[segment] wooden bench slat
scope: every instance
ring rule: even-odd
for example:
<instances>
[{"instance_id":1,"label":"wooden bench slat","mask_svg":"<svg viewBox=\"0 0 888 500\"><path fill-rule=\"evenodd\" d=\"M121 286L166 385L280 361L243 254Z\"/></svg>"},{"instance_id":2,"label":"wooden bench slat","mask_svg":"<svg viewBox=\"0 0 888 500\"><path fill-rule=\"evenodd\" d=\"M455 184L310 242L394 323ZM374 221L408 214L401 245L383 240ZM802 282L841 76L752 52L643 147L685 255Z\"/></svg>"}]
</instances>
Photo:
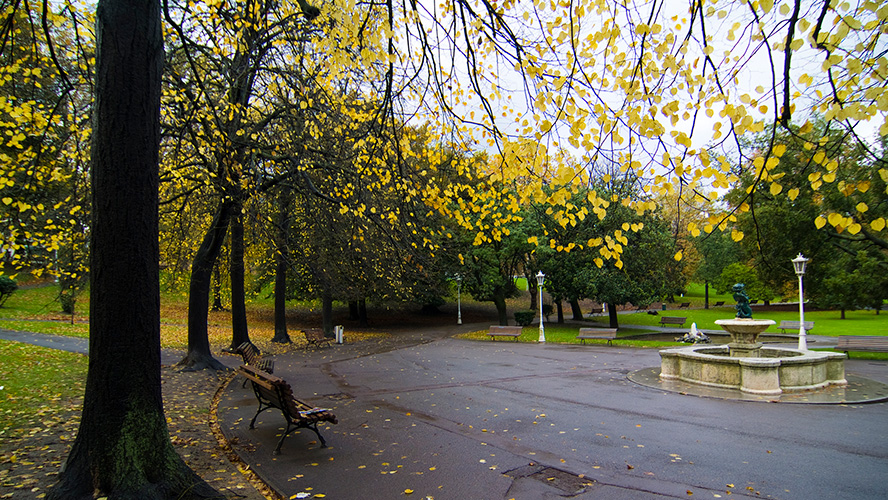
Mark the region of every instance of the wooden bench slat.
<instances>
[{"instance_id":1,"label":"wooden bench slat","mask_svg":"<svg viewBox=\"0 0 888 500\"><path fill-rule=\"evenodd\" d=\"M235 351L241 354L244 364L256 367L265 372L270 374L274 372L274 360L262 357L258 348L250 342L243 342Z\"/></svg>"},{"instance_id":2,"label":"wooden bench slat","mask_svg":"<svg viewBox=\"0 0 888 500\"><path fill-rule=\"evenodd\" d=\"M659 324L663 325L672 324L681 326L686 322L687 318L685 317L678 317L664 316L660 318Z\"/></svg>"},{"instance_id":3,"label":"wooden bench slat","mask_svg":"<svg viewBox=\"0 0 888 500\"><path fill-rule=\"evenodd\" d=\"M584 346L585 340L607 340L607 345L612 345L612 340L616 338L617 328L580 328L576 338L581 340L581 341Z\"/></svg>"},{"instance_id":4,"label":"wooden bench slat","mask_svg":"<svg viewBox=\"0 0 888 500\"><path fill-rule=\"evenodd\" d=\"M317 328L311 328L303 330L305 338L309 345L317 346L321 346L332 343L335 339L331 338L325 336L323 329Z\"/></svg>"},{"instance_id":5,"label":"wooden bench slat","mask_svg":"<svg viewBox=\"0 0 888 500\"><path fill-rule=\"evenodd\" d=\"M518 341L518 338L522 332L523 327L519 326L513 326L493 325L489 327L488 335L489 335L493 341L498 336L509 336L514 337L516 342Z\"/></svg>"},{"instance_id":6,"label":"wooden bench slat","mask_svg":"<svg viewBox=\"0 0 888 500\"><path fill-rule=\"evenodd\" d=\"M794 330L799 330L801 325L800 326L800 321L786 320L782 320L776 328L780 329L784 334L787 329ZM814 321L805 321L805 330L808 331L812 330L814 327Z\"/></svg>"},{"instance_id":7,"label":"wooden bench slat","mask_svg":"<svg viewBox=\"0 0 888 500\"><path fill-rule=\"evenodd\" d=\"M888 337L878 336L858 336L842 335L837 337L837 343L836 350L842 351L850 357L849 351L870 352L888 352Z\"/></svg>"}]
</instances>

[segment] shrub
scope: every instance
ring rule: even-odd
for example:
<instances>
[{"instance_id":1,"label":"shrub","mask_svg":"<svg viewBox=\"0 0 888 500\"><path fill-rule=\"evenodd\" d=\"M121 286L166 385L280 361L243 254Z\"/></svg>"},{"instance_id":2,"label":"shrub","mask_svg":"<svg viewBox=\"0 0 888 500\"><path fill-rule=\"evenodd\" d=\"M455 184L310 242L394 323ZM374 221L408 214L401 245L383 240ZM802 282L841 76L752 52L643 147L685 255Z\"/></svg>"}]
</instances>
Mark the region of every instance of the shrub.
<instances>
[{"instance_id":1,"label":"shrub","mask_svg":"<svg viewBox=\"0 0 888 500\"><path fill-rule=\"evenodd\" d=\"M516 323L521 326L527 326L531 324L536 314L535 311L515 311L514 315Z\"/></svg>"},{"instance_id":2,"label":"shrub","mask_svg":"<svg viewBox=\"0 0 888 500\"><path fill-rule=\"evenodd\" d=\"M12 279L7 276L0 276L0 308L4 304L9 297L18 289L17 283Z\"/></svg>"}]
</instances>

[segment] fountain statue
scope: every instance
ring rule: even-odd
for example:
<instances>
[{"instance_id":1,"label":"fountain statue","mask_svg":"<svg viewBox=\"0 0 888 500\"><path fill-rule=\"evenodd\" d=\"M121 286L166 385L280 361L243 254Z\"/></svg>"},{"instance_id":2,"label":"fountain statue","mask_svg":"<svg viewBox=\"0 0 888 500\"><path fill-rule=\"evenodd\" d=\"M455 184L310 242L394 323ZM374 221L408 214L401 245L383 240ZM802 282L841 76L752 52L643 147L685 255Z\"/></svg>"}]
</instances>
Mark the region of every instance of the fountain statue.
<instances>
[{"instance_id":1,"label":"fountain statue","mask_svg":"<svg viewBox=\"0 0 888 500\"><path fill-rule=\"evenodd\" d=\"M840 353L766 347L758 340L759 335L776 322L772 320L753 320L744 284L738 283L732 289L736 304L737 314L735 318L714 321L731 335L731 342L726 346L695 345L691 347L673 348L660 351L661 359L661 379L676 379L686 382L716 387L737 389L751 394L778 395L785 391L808 390L846 384L844 368L845 355Z\"/></svg>"},{"instance_id":2,"label":"fountain statue","mask_svg":"<svg viewBox=\"0 0 888 500\"><path fill-rule=\"evenodd\" d=\"M749 298L745 290L745 284L741 283L738 283L732 286L733 297L736 302L737 300L736 309L737 311L736 318L752 318L752 311L749 302Z\"/></svg>"}]
</instances>

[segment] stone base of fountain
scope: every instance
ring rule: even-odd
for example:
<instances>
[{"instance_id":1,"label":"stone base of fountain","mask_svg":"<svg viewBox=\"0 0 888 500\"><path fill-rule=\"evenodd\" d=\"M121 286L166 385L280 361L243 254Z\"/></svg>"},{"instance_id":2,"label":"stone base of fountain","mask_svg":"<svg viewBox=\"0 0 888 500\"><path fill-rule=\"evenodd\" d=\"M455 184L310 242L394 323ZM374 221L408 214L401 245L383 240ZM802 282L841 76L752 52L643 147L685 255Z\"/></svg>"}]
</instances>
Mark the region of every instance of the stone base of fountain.
<instances>
[{"instance_id":1,"label":"stone base of fountain","mask_svg":"<svg viewBox=\"0 0 888 500\"><path fill-rule=\"evenodd\" d=\"M686 382L720 388L737 389L751 394L764 395L778 395L786 391L798 391L819 389L832 385L846 385L844 366L845 354L838 353L764 347L757 339L759 334L776 322L769 320L744 319L716 320L718 325L731 334L732 342L725 346L699 346L662 350L660 378L666 380L676 379Z\"/></svg>"},{"instance_id":2,"label":"stone base of fountain","mask_svg":"<svg viewBox=\"0 0 888 500\"><path fill-rule=\"evenodd\" d=\"M762 395L778 395L786 391L799 391L819 389L832 385L846 385L844 365L845 355L840 353L761 347L757 357L735 357L727 346L694 346L692 347L660 350L661 362L660 378L667 380L674 379L719 388L738 389L746 393Z\"/></svg>"}]
</instances>

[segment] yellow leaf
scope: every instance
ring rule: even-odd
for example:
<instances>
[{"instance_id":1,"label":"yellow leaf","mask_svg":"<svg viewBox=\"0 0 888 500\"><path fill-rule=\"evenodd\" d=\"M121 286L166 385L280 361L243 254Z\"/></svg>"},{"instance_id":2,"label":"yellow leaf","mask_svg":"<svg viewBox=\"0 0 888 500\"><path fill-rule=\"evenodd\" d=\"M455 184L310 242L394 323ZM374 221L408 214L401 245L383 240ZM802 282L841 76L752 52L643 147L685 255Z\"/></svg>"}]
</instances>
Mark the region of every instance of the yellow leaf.
<instances>
[{"instance_id":1,"label":"yellow leaf","mask_svg":"<svg viewBox=\"0 0 888 500\"><path fill-rule=\"evenodd\" d=\"M847 229L849 233L853 235L859 233L861 229L861 225L857 223L852 223L854 224L849 225Z\"/></svg>"},{"instance_id":2,"label":"yellow leaf","mask_svg":"<svg viewBox=\"0 0 888 500\"><path fill-rule=\"evenodd\" d=\"M744 233L741 231L736 230L732 230L732 232L731 237L733 241L737 242L741 241L744 237Z\"/></svg>"},{"instance_id":3,"label":"yellow leaf","mask_svg":"<svg viewBox=\"0 0 888 500\"><path fill-rule=\"evenodd\" d=\"M782 191L782 186L775 182L770 184L770 192L772 196L776 196L778 194Z\"/></svg>"},{"instance_id":4,"label":"yellow leaf","mask_svg":"<svg viewBox=\"0 0 888 500\"><path fill-rule=\"evenodd\" d=\"M683 256L682 251L678 251L674 256L674 260L677 261L681 261Z\"/></svg>"},{"instance_id":5,"label":"yellow leaf","mask_svg":"<svg viewBox=\"0 0 888 500\"><path fill-rule=\"evenodd\" d=\"M880 231L885 228L886 224L886 222L884 218L880 218L873 220L870 224L871 229L875 231Z\"/></svg>"},{"instance_id":6,"label":"yellow leaf","mask_svg":"<svg viewBox=\"0 0 888 500\"><path fill-rule=\"evenodd\" d=\"M834 227L840 224L845 219L840 214L836 213L831 213L828 217L828 222Z\"/></svg>"},{"instance_id":7,"label":"yellow leaf","mask_svg":"<svg viewBox=\"0 0 888 500\"><path fill-rule=\"evenodd\" d=\"M861 202L856 206L857 211L861 213L863 213L867 211L868 210L868 206L865 203Z\"/></svg>"},{"instance_id":8,"label":"yellow leaf","mask_svg":"<svg viewBox=\"0 0 888 500\"><path fill-rule=\"evenodd\" d=\"M827 221L823 216L818 216L815 220L815 228L820 229L825 226L825 225Z\"/></svg>"},{"instance_id":9,"label":"yellow leaf","mask_svg":"<svg viewBox=\"0 0 888 500\"><path fill-rule=\"evenodd\" d=\"M413 493L415 491L411 489L405 489L404 492L407 495L409 495Z\"/></svg>"},{"instance_id":10,"label":"yellow leaf","mask_svg":"<svg viewBox=\"0 0 888 500\"><path fill-rule=\"evenodd\" d=\"M534 236L527 238L527 242L530 244L538 245L538 237Z\"/></svg>"},{"instance_id":11,"label":"yellow leaf","mask_svg":"<svg viewBox=\"0 0 888 500\"><path fill-rule=\"evenodd\" d=\"M791 201L793 201L798 197L799 193L799 189L797 188L791 188L787 193L787 195Z\"/></svg>"}]
</instances>

